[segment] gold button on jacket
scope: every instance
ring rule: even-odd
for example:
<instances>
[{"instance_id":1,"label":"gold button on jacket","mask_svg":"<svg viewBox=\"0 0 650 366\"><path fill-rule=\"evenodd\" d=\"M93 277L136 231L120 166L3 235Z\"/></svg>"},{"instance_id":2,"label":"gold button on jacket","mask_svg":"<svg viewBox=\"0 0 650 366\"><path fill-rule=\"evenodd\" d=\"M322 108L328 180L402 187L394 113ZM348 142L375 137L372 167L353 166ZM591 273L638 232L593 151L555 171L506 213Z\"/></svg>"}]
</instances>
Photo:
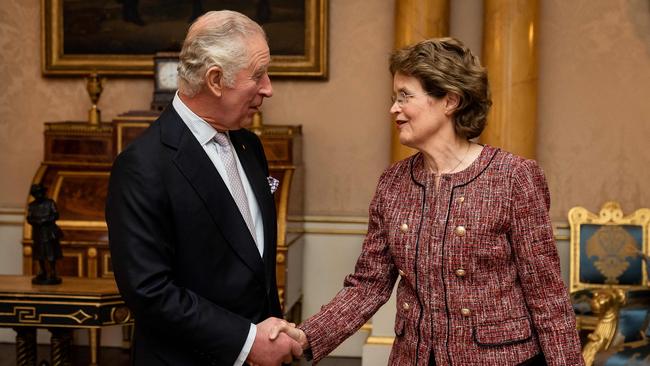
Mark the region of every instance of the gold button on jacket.
<instances>
[{"instance_id":1,"label":"gold button on jacket","mask_svg":"<svg viewBox=\"0 0 650 366\"><path fill-rule=\"evenodd\" d=\"M402 225L401 223L400 230L403 232L407 232L409 227L408 228L408 224L404 223Z\"/></svg>"},{"instance_id":2,"label":"gold button on jacket","mask_svg":"<svg viewBox=\"0 0 650 366\"><path fill-rule=\"evenodd\" d=\"M460 277L464 277L466 275L466 271L464 269L460 268L455 271L456 276Z\"/></svg>"},{"instance_id":3,"label":"gold button on jacket","mask_svg":"<svg viewBox=\"0 0 650 366\"><path fill-rule=\"evenodd\" d=\"M471 314L471 310L467 308L462 308L461 311L461 315L463 315L465 317L469 317Z\"/></svg>"},{"instance_id":4,"label":"gold button on jacket","mask_svg":"<svg viewBox=\"0 0 650 366\"><path fill-rule=\"evenodd\" d=\"M465 227L461 225L462 226L457 226L454 231L459 236L464 236L466 232L466 231Z\"/></svg>"},{"instance_id":5,"label":"gold button on jacket","mask_svg":"<svg viewBox=\"0 0 650 366\"><path fill-rule=\"evenodd\" d=\"M408 310L410 309L410 305L408 303L404 302L403 304L403 308L404 310Z\"/></svg>"}]
</instances>

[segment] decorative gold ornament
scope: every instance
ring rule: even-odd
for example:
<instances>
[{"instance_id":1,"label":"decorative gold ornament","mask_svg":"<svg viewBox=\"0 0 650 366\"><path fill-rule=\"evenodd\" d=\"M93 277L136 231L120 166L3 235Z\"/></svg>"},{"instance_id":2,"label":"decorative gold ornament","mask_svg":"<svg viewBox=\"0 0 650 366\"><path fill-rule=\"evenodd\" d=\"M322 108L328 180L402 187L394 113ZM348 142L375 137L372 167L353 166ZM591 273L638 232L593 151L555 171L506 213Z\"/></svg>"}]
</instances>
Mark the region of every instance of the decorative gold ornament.
<instances>
[{"instance_id":1,"label":"decorative gold ornament","mask_svg":"<svg viewBox=\"0 0 650 366\"><path fill-rule=\"evenodd\" d=\"M98 101L103 90L103 86L105 79L100 77L96 72L92 72L86 79L86 83L87 91L92 103L92 105L88 113L88 122L92 125L98 125L101 121L101 116L100 111L97 107Z\"/></svg>"},{"instance_id":2,"label":"decorative gold ornament","mask_svg":"<svg viewBox=\"0 0 650 366\"><path fill-rule=\"evenodd\" d=\"M260 111L256 111L258 112L255 112L252 119L252 123L249 129L253 132L259 136L261 135L264 129L262 112Z\"/></svg>"},{"instance_id":3,"label":"decorative gold ornament","mask_svg":"<svg viewBox=\"0 0 650 366\"><path fill-rule=\"evenodd\" d=\"M129 319L130 321L131 315L130 310L125 306L119 306L117 307L112 309L111 314L112 319L115 323L119 324L126 323Z\"/></svg>"},{"instance_id":4,"label":"decorative gold ornament","mask_svg":"<svg viewBox=\"0 0 650 366\"><path fill-rule=\"evenodd\" d=\"M629 232L617 225L606 225L599 228L587 242L586 250L589 258L593 256L597 258L593 265L606 277L605 283L610 284L619 284L619 278L630 265L627 259L637 257L637 251L636 242Z\"/></svg>"}]
</instances>

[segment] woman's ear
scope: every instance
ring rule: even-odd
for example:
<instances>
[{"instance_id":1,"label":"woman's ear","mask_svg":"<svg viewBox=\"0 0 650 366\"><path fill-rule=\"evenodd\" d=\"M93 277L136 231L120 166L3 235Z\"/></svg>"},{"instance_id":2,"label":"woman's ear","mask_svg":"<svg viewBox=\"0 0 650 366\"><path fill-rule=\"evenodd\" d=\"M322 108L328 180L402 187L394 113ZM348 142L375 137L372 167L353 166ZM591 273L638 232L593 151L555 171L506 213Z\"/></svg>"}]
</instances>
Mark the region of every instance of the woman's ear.
<instances>
[{"instance_id":1,"label":"woman's ear","mask_svg":"<svg viewBox=\"0 0 650 366\"><path fill-rule=\"evenodd\" d=\"M460 101L460 96L457 94L452 92L448 92L445 97L445 114L450 115L459 107Z\"/></svg>"},{"instance_id":2,"label":"woman's ear","mask_svg":"<svg viewBox=\"0 0 650 366\"><path fill-rule=\"evenodd\" d=\"M206 71L205 82L206 89L207 89L213 94L217 96L221 96L223 91L223 74L222 69L218 66L212 66Z\"/></svg>"}]
</instances>

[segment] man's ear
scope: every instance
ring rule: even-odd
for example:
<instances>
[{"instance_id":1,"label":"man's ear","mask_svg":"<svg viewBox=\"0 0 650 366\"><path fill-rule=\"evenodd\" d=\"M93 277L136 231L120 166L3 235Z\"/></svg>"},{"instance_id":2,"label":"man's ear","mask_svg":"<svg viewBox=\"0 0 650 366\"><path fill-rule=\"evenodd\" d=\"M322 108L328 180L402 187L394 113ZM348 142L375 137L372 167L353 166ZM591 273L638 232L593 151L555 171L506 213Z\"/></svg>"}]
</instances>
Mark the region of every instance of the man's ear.
<instances>
[{"instance_id":1,"label":"man's ear","mask_svg":"<svg viewBox=\"0 0 650 366\"><path fill-rule=\"evenodd\" d=\"M445 97L445 114L451 115L459 106L460 102L460 96L457 94L452 92L448 92Z\"/></svg>"},{"instance_id":2,"label":"man's ear","mask_svg":"<svg viewBox=\"0 0 650 366\"><path fill-rule=\"evenodd\" d=\"M206 71L205 78L205 87L212 93L217 96L221 96L222 94L224 85L223 80L223 74L222 69L218 66L212 66Z\"/></svg>"}]
</instances>

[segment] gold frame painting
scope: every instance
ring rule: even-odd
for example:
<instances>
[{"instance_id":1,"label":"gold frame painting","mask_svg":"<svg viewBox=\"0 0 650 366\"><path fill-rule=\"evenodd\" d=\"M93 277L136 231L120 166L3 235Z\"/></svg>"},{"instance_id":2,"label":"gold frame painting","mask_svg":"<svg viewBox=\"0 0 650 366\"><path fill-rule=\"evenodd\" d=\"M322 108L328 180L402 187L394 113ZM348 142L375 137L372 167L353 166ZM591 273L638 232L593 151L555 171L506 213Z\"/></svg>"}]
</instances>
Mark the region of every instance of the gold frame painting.
<instances>
[{"instance_id":1,"label":"gold frame painting","mask_svg":"<svg viewBox=\"0 0 650 366\"><path fill-rule=\"evenodd\" d=\"M94 71L102 75L127 76L151 76L154 71L153 54L87 53L82 49L66 53L64 32L65 18L64 2L73 0L41 0L42 13L41 20L42 71L45 76L86 76ZM327 64L328 42L328 0L304 0L304 35L297 36L300 53L285 52L274 54L272 29L267 29L272 51L272 60L268 73L273 77L323 79L327 78L328 70ZM162 51L180 51L167 49ZM125 23L128 27L134 25Z\"/></svg>"}]
</instances>

